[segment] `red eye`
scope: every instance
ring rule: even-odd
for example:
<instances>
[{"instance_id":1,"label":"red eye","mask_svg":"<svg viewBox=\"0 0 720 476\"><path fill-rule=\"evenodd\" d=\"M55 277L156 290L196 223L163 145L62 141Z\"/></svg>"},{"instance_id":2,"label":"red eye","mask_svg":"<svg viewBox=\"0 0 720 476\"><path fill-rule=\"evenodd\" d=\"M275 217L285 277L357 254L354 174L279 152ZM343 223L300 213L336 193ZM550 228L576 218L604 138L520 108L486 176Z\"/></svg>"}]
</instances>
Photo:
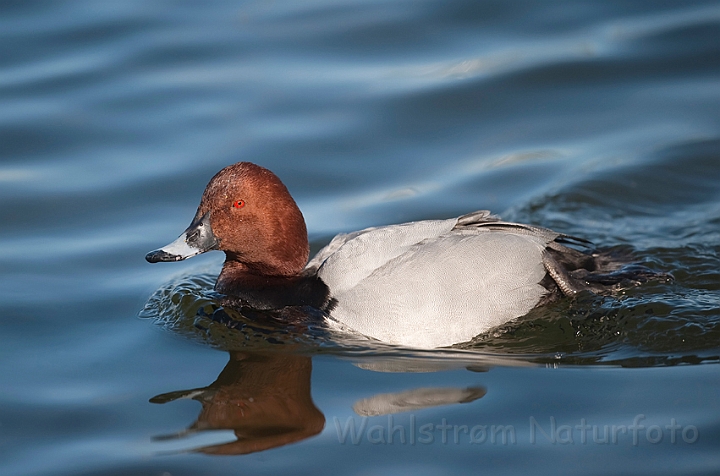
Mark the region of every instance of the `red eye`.
<instances>
[{"instance_id":1,"label":"red eye","mask_svg":"<svg viewBox=\"0 0 720 476\"><path fill-rule=\"evenodd\" d=\"M236 208L241 208L245 206L245 201L243 200L238 200L233 203L233 207Z\"/></svg>"}]
</instances>

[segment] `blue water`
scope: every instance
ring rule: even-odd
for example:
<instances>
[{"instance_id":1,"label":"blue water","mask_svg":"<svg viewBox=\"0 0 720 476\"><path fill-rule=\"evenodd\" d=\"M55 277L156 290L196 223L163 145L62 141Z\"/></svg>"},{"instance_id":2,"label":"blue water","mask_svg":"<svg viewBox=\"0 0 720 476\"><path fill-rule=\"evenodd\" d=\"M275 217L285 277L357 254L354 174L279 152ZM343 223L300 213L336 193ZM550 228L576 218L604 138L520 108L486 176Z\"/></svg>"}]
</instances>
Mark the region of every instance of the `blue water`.
<instances>
[{"instance_id":1,"label":"blue water","mask_svg":"<svg viewBox=\"0 0 720 476\"><path fill-rule=\"evenodd\" d=\"M0 475L302 474L717 474L720 470L720 382L720 82L720 4L716 1L317 1L196 2L5 1L0 6L0 296L4 313L0 325ZM285 182L305 215L314 252L338 232L409 220L452 217L486 207L510 220L532 223L632 251L648 268L674 276L609 296L590 296L559 302L451 350L419 352L333 337L320 328L245 321L232 330L202 314L213 310L211 289L223 255L212 253L181 263L149 265L143 255L175 238L190 222L206 182L220 167L246 159L271 169ZM429 395L442 404L409 406Z\"/></svg>"}]
</instances>

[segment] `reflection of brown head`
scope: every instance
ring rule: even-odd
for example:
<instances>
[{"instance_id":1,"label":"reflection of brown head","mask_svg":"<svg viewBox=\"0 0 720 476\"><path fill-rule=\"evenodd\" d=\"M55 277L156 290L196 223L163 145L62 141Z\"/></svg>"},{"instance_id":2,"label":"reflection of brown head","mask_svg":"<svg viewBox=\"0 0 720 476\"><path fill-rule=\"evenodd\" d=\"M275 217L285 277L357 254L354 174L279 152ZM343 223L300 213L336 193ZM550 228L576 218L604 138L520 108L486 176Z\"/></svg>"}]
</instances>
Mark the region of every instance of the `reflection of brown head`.
<instances>
[{"instance_id":1,"label":"reflection of brown head","mask_svg":"<svg viewBox=\"0 0 720 476\"><path fill-rule=\"evenodd\" d=\"M201 402L203 408L196 422L188 429L189 433L201 431L225 429L233 430L237 438L234 442L204 447L194 450L205 454L232 455L252 453L296 442L317 434L323 429L325 421L324 416L313 403L310 391L311 369L311 358L286 354L252 354L239 352L230 354L230 360L215 382L206 388L191 392L193 398ZM158 396L151 400L158 403L175 399L169 395L179 395L178 391L169 394ZM189 392L180 392L185 395Z\"/></svg>"}]
</instances>

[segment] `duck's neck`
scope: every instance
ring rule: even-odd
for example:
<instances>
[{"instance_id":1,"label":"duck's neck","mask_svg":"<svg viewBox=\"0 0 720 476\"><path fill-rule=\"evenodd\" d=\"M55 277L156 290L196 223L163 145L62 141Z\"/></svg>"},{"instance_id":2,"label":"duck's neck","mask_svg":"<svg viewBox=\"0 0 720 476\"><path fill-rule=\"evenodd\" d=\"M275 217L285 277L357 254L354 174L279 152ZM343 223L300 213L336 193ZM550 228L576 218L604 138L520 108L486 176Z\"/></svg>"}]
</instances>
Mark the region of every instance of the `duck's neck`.
<instances>
[{"instance_id":1,"label":"duck's neck","mask_svg":"<svg viewBox=\"0 0 720 476\"><path fill-rule=\"evenodd\" d=\"M255 309L279 309L289 306L310 306L318 309L325 310L330 299L328 286L317 276L305 276L298 274L288 276L274 274L270 274L265 270L257 269L238 261L226 259L215 286L217 292L227 295L232 306L248 306Z\"/></svg>"}]
</instances>

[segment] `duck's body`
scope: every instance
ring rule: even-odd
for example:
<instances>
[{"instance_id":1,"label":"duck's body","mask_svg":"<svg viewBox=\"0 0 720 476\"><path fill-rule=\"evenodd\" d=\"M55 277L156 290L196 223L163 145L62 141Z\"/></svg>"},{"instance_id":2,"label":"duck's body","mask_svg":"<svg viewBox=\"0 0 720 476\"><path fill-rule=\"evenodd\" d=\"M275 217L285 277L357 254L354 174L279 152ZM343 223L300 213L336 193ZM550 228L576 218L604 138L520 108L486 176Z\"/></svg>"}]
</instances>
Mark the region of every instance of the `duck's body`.
<instances>
[{"instance_id":1,"label":"duck's body","mask_svg":"<svg viewBox=\"0 0 720 476\"><path fill-rule=\"evenodd\" d=\"M541 256L548 243L546 236L522 234L480 226L458 226L458 219L438 221L424 221L381 227L338 236L309 263L308 270L313 271L329 286L331 297L337 301L330 314L333 321L362 334L382 341L418 347L439 347L467 341L493 327L525 314L535 306L547 291L540 283L546 273Z\"/></svg>"},{"instance_id":2,"label":"duck's body","mask_svg":"<svg viewBox=\"0 0 720 476\"><path fill-rule=\"evenodd\" d=\"M373 228L337 236L306 265L308 254L307 233L302 215L284 186L271 172L254 164L242 162L225 168L212 179L205 192L193 223L174 243L147 255L148 262L176 261L213 249L225 250L226 262L216 284L216 290L253 307L269 309L309 304L326 312L331 323L338 327L389 343L428 348L445 346L467 341L488 330L523 315L552 296L571 295L582 289L597 289L596 285L585 279L591 272L606 271L613 267L598 262L594 257L564 246L561 242L575 239L540 227L504 222L484 210L453 219L421 221Z\"/></svg>"}]
</instances>

